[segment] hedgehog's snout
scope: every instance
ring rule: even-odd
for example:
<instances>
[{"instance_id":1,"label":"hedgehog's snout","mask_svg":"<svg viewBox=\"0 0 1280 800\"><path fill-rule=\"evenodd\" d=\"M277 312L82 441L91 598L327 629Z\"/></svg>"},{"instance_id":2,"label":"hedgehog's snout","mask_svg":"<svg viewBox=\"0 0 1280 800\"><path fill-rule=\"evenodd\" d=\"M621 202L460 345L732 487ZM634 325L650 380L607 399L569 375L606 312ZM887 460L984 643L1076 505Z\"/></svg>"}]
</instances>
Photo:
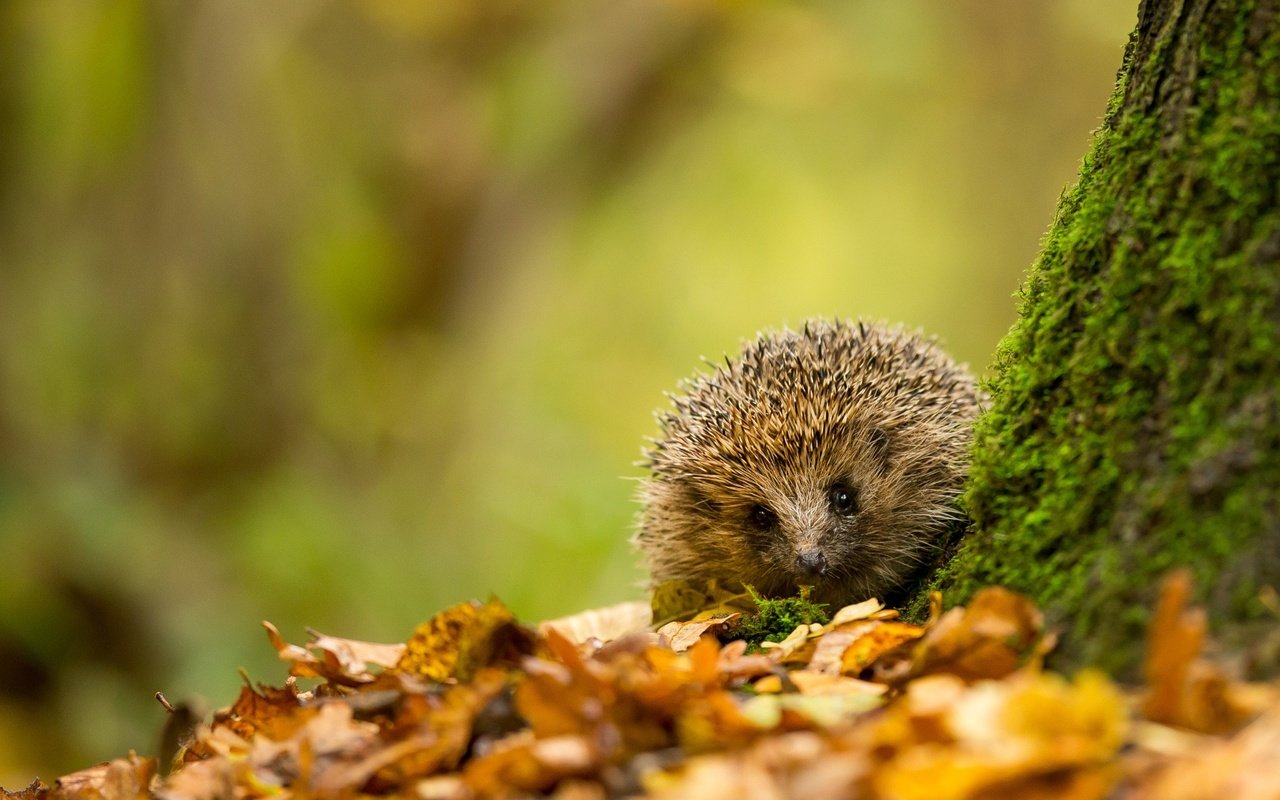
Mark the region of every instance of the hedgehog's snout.
<instances>
[{"instance_id":1,"label":"hedgehog's snout","mask_svg":"<svg viewBox=\"0 0 1280 800\"><path fill-rule=\"evenodd\" d=\"M811 579L820 577L826 574L828 567L827 558L819 548L802 549L797 552L795 566L798 573L805 578Z\"/></svg>"}]
</instances>

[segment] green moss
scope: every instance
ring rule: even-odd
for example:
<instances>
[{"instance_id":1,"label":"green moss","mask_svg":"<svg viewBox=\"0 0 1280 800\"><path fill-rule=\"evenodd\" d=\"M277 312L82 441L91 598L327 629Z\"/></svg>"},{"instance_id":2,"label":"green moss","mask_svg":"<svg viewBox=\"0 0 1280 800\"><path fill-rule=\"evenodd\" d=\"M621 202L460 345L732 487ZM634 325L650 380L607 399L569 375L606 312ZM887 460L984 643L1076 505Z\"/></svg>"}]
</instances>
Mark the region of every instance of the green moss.
<instances>
[{"instance_id":1,"label":"green moss","mask_svg":"<svg viewBox=\"0 0 1280 800\"><path fill-rule=\"evenodd\" d=\"M757 647L764 641L780 642L793 632L799 625L824 624L829 621L829 616L824 610L824 604L815 604L808 599L808 591L802 590L800 596L784 598L764 598L751 591L751 595L758 608L758 613L744 618L731 632L732 639L746 639L752 647Z\"/></svg>"},{"instance_id":2,"label":"green moss","mask_svg":"<svg viewBox=\"0 0 1280 800\"><path fill-rule=\"evenodd\" d=\"M1031 595L1068 626L1067 656L1124 671L1135 665L1154 584L1171 566L1188 565L1198 574L1201 597L1219 623L1247 621L1261 613L1257 592L1266 583L1280 585L1280 149L1280 26L1249 4L1199 4L1174 20L1150 19L1131 40L1114 96L1076 184L1061 199L1057 215L1021 293L1020 318L998 349L988 387L993 401L979 424L966 507L977 528L927 588L941 588L947 602L963 602L980 585L1002 584ZM926 606L923 590L908 605L918 612Z\"/></svg>"}]
</instances>

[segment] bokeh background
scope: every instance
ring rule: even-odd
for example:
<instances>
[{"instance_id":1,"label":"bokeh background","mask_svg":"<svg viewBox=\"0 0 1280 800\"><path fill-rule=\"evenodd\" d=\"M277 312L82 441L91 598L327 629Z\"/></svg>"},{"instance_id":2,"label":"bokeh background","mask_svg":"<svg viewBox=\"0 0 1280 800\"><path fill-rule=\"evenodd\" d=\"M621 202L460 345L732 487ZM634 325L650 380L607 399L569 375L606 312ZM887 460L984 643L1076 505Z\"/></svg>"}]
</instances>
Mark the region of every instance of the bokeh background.
<instances>
[{"instance_id":1,"label":"bokeh background","mask_svg":"<svg viewBox=\"0 0 1280 800\"><path fill-rule=\"evenodd\" d=\"M230 703L243 666L254 679L278 684L285 676L257 623L269 618L296 641L307 624L336 635L396 642L444 605L495 592L528 621L640 596L641 573L627 545L639 451L666 388L759 330L819 314L884 318L926 328L980 371L1015 315L1014 292L1105 108L1137 3L1112 0L820 0L798 3L715 0L271 0L9 0L0 6L0 783L12 789L134 749L151 753L163 716L151 693Z\"/></svg>"}]
</instances>

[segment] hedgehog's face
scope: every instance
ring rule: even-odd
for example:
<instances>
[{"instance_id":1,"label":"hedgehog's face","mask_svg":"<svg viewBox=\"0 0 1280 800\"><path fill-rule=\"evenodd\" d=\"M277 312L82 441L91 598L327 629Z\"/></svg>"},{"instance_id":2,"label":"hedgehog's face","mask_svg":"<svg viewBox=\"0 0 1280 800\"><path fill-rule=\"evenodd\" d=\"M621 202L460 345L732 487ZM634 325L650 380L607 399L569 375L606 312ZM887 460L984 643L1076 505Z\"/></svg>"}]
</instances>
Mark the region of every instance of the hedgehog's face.
<instances>
[{"instance_id":1,"label":"hedgehog's face","mask_svg":"<svg viewBox=\"0 0 1280 800\"><path fill-rule=\"evenodd\" d=\"M883 428L855 425L845 429L828 428L802 446L758 447L750 456L738 453L716 464L704 459L698 472L691 470L649 484L649 514L640 539L678 541L689 547L663 549L689 559L681 564L654 565L657 578L701 576L736 579L767 595L792 594L801 586L813 587L815 599L847 603L883 593L903 583L942 527L938 509L948 507L958 488L956 477L938 472L937 448L894 447L894 435ZM910 438L918 443L923 432L916 430Z\"/></svg>"},{"instance_id":2,"label":"hedgehog's face","mask_svg":"<svg viewBox=\"0 0 1280 800\"><path fill-rule=\"evenodd\" d=\"M883 508L886 498L878 485L890 467L887 433L875 428L854 442L831 436L809 453L789 453L738 474L751 478L729 482L720 498L721 518L718 526L723 534L739 537L771 579L761 590L790 592L801 586L812 586L820 595L824 586L864 583L880 549L876 544L878 524L892 509Z\"/></svg>"},{"instance_id":3,"label":"hedgehog's face","mask_svg":"<svg viewBox=\"0 0 1280 800\"><path fill-rule=\"evenodd\" d=\"M854 565L858 542L863 538L863 510L860 489L852 476L838 475L787 491L761 492L755 500L744 507L740 503L730 519L723 520L726 528L737 531L749 548L757 554L762 564L787 588L807 585L817 587L831 579L846 577Z\"/></svg>"}]
</instances>

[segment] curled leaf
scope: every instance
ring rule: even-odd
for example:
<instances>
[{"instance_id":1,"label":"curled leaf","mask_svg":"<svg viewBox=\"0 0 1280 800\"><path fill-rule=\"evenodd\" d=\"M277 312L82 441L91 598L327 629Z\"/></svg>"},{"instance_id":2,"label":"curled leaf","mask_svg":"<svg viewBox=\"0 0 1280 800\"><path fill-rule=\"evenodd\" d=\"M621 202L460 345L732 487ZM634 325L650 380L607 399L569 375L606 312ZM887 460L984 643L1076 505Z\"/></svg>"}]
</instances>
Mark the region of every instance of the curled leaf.
<instances>
[{"instance_id":1,"label":"curled leaf","mask_svg":"<svg viewBox=\"0 0 1280 800\"><path fill-rule=\"evenodd\" d=\"M405 645L374 643L329 636L315 631L308 631L311 637L305 646L288 644L273 623L263 621L263 625L280 659L291 663L290 674L302 678L324 678L341 684L353 686L371 682L377 677L371 667L383 669L395 666L404 653Z\"/></svg>"}]
</instances>

